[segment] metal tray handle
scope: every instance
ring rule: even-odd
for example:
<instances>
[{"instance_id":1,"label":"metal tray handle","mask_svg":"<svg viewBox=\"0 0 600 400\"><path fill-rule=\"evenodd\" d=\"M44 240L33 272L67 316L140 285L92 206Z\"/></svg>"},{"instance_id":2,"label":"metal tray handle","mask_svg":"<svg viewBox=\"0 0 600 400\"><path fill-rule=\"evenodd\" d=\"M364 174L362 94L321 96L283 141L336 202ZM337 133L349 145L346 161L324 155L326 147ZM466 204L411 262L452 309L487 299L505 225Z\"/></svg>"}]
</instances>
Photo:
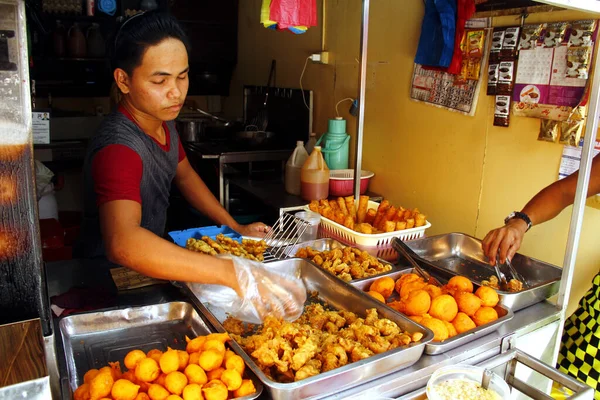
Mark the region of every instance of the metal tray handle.
<instances>
[{"instance_id":1,"label":"metal tray handle","mask_svg":"<svg viewBox=\"0 0 600 400\"><path fill-rule=\"evenodd\" d=\"M547 364L517 349L515 349L497 356L479 365L486 368L494 368L508 363L505 379L510 386L518 390L524 394L534 399L553 400L550 396L515 377L515 373L517 362L522 364L569 389L574 392L573 396L567 398L581 400L587 399L592 400L594 397L594 389L587 385L553 368Z\"/></svg>"}]
</instances>

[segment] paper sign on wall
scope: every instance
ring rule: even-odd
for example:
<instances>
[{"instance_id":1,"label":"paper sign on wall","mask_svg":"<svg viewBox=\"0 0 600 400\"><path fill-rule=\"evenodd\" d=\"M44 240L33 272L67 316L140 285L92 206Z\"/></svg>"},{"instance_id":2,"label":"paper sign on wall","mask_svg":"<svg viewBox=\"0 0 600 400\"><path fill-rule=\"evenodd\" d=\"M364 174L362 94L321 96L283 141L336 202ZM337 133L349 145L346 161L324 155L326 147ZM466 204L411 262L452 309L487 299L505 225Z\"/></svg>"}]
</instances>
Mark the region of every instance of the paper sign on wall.
<instances>
[{"instance_id":1,"label":"paper sign on wall","mask_svg":"<svg viewBox=\"0 0 600 400\"><path fill-rule=\"evenodd\" d=\"M50 144L50 113L46 111L34 111L32 114L32 124L33 144Z\"/></svg>"}]
</instances>

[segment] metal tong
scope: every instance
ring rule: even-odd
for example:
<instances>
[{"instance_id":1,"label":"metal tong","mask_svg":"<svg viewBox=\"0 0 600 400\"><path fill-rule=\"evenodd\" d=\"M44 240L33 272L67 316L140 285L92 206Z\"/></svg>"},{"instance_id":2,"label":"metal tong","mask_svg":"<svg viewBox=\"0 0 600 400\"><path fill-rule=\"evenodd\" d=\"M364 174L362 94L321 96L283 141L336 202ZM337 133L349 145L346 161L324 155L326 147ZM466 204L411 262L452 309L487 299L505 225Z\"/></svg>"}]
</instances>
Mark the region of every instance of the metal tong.
<instances>
[{"instance_id":1,"label":"metal tong","mask_svg":"<svg viewBox=\"0 0 600 400\"><path fill-rule=\"evenodd\" d=\"M500 290L504 291L508 291L508 281L505 275L500 268L501 264L498 254L496 257L496 262L494 266L496 274L499 280ZM511 262L509 258L506 258L505 265L507 265L509 269L510 273L510 279L514 279L519 280L522 284L524 288L528 288L528 285L525 279L514 267Z\"/></svg>"},{"instance_id":2,"label":"metal tong","mask_svg":"<svg viewBox=\"0 0 600 400\"><path fill-rule=\"evenodd\" d=\"M395 239L392 244L393 248L400 253L409 261L411 265L420 276L426 281L430 284L435 285L439 287L443 286L439 281L423 269L421 267L417 262L416 259L421 259L409 246L399 239Z\"/></svg>"}]
</instances>

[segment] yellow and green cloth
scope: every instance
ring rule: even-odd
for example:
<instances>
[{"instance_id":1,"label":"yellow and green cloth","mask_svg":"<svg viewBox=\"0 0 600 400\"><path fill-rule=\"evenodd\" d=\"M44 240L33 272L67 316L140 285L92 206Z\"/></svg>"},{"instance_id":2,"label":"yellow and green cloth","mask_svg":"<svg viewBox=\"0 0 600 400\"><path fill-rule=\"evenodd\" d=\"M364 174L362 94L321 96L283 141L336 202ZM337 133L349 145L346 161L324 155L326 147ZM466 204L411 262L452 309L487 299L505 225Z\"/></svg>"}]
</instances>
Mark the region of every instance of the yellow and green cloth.
<instances>
[{"instance_id":1,"label":"yellow and green cloth","mask_svg":"<svg viewBox=\"0 0 600 400\"><path fill-rule=\"evenodd\" d=\"M573 377L595 389L595 400L600 400L600 272L593 278L592 287L580 301L578 309L566 320L563 332L562 343L557 363L557 367L560 371ZM568 398L572 393L567 389L555 384L551 394L554 399L560 400Z\"/></svg>"},{"instance_id":2,"label":"yellow and green cloth","mask_svg":"<svg viewBox=\"0 0 600 400\"><path fill-rule=\"evenodd\" d=\"M261 22L265 28L276 30L288 30L296 34L301 34L307 31L308 27L317 26L317 9L316 0L263 0L261 8Z\"/></svg>"}]
</instances>

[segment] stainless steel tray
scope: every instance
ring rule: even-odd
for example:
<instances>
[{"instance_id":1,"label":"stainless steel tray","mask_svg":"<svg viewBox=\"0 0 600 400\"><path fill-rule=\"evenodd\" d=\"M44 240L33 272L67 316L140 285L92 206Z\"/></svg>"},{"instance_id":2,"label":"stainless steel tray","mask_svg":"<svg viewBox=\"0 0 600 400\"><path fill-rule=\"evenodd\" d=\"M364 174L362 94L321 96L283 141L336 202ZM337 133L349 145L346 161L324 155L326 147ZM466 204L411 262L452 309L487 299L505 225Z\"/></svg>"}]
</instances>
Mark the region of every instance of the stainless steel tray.
<instances>
[{"instance_id":1,"label":"stainless steel tray","mask_svg":"<svg viewBox=\"0 0 600 400\"><path fill-rule=\"evenodd\" d=\"M326 251L330 251L334 249L342 249L346 247L351 247L331 238L322 238L307 242L299 243L295 245L286 247L284 253L285 257L294 258L297 251L303 248L310 247L313 249L321 252ZM399 270L399 268L393 264L383 259L375 257L382 263L391 266L391 270L370 277L355 279L349 282L359 282L373 277L377 277L394 272Z\"/></svg>"},{"instance_id":2,"label":"stainless steel tray","mask_svg":"<svg viewBox=\"0 0 600 400\"><path fill-rule=\"evenodd\" d=\"M495 308L499 317L496 321L478 327L470 331L458 335L442 342L431 342L426 345L425 353L429 355L434 355L441 354L472 341L473 340L491 333L497 330L505 322L513 318L514 314L511 310L498 304ZM372 282L378 278L376 277L358 282L350 282L350 284L362 291L367 291ZM412 268L400 271L391 273L384 275L396 280L402 275L413 272ZM479 287L475 285L475 290ZM397 292L394 293L397 298Z\"/></svg>"},{"instance_id":3,"label":"stainless steel tray","mask_svg":"<svg viewBox=\"0 0 600 400\"><path fill-rule=\"evenodd\" d=\"M427 343L433 339L433 332L417 324L374 299L365 293L343 282L304 259L294 258L267 264L269 268L275 269L290 263L297 264L308 291L317 291L320 299L326 302L335 309L343 309L364 316L366 309L376 308L380 317L387 318L397 323L400 328L410 333L421 332L424 336L420 342L372 356L366 359L293 383L282 383L276 382L267 377L249 355L245 353L237 343L232 343L232 347L243 357L247 364L265 385L273 400L294 399L306 399L325 396L341 390L351 388L386 374L409 367L421 357ZM184 285L184 289L201 312L218 331L225 332L222 324L227 317L224 311L202 304L193 294L189 286Z\"/></svg>"},{"instance_id":4,"label":"stainless steel tray","mask_svg":"<svg viewBox=\"0 0 600 400\"><path fill-rule=\"evenodd\" d=\"M456 275L462 275L467 277L474 283L480 285L482 281L495 274L494 269L488 263L482 250L481 241L468 235L458 232L404 242L421 257L431 262L437 269L436 274L449 277ZM519 292L510 292L498 291L501 305L516 311L545 300L558 293L562 273L562 269L555 266L517 253L512 261L513 266L521 273L530 287Z\"/></svg>"},{"instance_id":5,"label":"stainless steel tray","mask_svg":"<svg viewBox=\"0 0 600 400\"><path fill-rule=\"evenodd\" d=\"M184 302L173 302L147 306L79 314L63 318L59 323L65 355L71 390L75 390L83 381L83 376L89 369L107 366L109 361L120 361L122 368L125 355L133 349L140 349L146 352L155 348L166 350L167 346L183 350L186 346L185 335L191 336L204 335L214 332L199 315L191 304ZM257 398L263 390L263 385L251 371L247 377L253 380L257 393L239 399L247 400Z\"/></svg>"}]
</instances>

